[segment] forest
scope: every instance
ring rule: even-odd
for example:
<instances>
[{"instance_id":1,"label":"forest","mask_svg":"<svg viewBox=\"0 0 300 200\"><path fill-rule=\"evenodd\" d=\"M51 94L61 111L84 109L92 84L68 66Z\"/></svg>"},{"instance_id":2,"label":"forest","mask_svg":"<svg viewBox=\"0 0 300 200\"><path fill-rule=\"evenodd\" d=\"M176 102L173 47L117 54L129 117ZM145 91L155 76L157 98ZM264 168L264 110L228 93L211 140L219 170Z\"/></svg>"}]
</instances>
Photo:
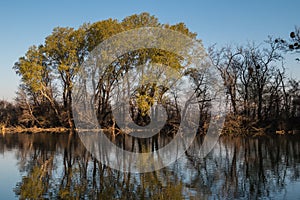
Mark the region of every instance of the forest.
<instances>
[{"instance_id":1,"label":"forest","mask_svg":"<svg viewBox=\"0 0 300 200\"><path fill-rule=\"evenodd\" d=\"M115 35L125 31L143 27L157 27L177 31L202 43L195 33L190 31L184 23L178 23L173 25L160 23L158 18L148 13L142 13L129 16L120 21L113 19L109 19L96 22L83 24L77 29L69 27L56 27L50 35L46 37L43 44L30 46L24 57L20 57L13 67L16 73L21 79L15 100L11 102L0 100L0 123L2 132L7 128L23 129L35 127L44 129L61 127L72 130L76 128L73 117L72 105L74 101L72 97L74 82L82 64L89 54L98 44ZM226 89L226 96L230 110L226 117L223 134L242 135L267 134L293 134L299 129L300 111L300 81L289 77L283 55L290 54L300 55L300 29L296 27L286 38L266 37L266 41L253 42L245 45L230 45L222 47L215 45L206 48L206 52L211 64L218 72ZM97 117L102 127L107 128L118 128L114 121L110 104L112 89L113 85L117 83L119 78L131 68L135 66L150 62L162 63L176 69L184 69L186 61L174 54L160 49L142 49L124 54L116 61L110 64L109 69L110 73L102 76L98 81L95 102ZM130 115L137 124L143 125L149 123L149 110L153 104L154 99L159 98L168 115L167 127L176 128L180 120L180 110L176 106L176 102L162 98L168 89L151 84L141 87L137 90L131 105ZM196 71L185 72L185 76L192 80L194 89L198 96L205 99L209 96L209 90L202 74ZM209 125L210 115L210 100L198 102L200 115L199 126L199 132L204 133Z\"/></svg>"}]
</instances>

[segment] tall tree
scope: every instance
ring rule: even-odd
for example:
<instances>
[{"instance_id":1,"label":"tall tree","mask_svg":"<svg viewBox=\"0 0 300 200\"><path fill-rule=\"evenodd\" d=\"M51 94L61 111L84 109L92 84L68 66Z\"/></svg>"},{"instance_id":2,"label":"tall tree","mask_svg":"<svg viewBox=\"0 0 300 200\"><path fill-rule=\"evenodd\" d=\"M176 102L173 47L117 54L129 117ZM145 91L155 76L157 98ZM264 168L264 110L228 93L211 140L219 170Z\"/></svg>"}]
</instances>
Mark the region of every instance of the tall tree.
<instances>
[{"instance_id":1,"label":"tall tree","mask_svg":"<svg viewBox=\"0 0 300 200\"><path fill-rule=\"evenodd\" d=\"M73 81L74 77L78 71L80 66L82 63L87 52L86 38L85 36L86 32L85 27L82 27L77 30L72 29L74 28L62 27L58 27L54 29L52 34L46 38L45 47L44 47L49 64L52 70L60 76L60 80L62 84L62 93L63 105L67 113L68 124L70 128L74 128L74 123L72 111L72 93Z\"/></svg>"},{"instance_id":2,"label":"tall tree","mask_svg":"<svg viewBox=\"0 0 300 200\"><path fill-rule=\"evenodd\" d=\"M25 56L20 58L19 61L15 63L14 68L17 74L21 76L22 83L21 87L24 93L24 94L17 98L25 99L21 96L30 96L31 100L35 107L39 107L43 106L45 112L48 106L54 113L54 116L60 125L60 115L59 106L56 100L55 101L53 90L55 90L53 83L52 69L49 65L49 61L46 54L45 49L41 44L39 47L35 46L30 47ZM33 110L29 111L33 116ZM29 109L28 105L26 109Z\"/></svg>"}]
</instances>

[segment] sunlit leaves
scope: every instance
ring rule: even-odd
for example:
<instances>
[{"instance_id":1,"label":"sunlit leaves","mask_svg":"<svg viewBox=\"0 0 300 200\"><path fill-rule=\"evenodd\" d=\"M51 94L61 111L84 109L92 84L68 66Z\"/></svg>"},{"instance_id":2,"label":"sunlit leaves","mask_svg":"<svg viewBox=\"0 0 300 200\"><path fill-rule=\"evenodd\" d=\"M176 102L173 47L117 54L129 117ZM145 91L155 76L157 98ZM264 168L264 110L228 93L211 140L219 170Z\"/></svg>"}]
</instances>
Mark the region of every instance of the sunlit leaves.
<instances>
[{"instance_id":1,"label":"sunlit leaves","mask_svg":"<svg viewBox=\"0 0 300 200\"><path fill-rule=\"evenodd\" d=\"M18 74L22 76L22 81L35 92L36 92L42 89L44 84L43 80L48 77L49 69L46 65L45 62L45 58L44 54L43 47L39 47L34 46L30 47L25 56L26 57L21 57L17 63L15 64L14 68Z\"/></svg>"},{"instance_id":2,"label":"sunlit leaves","mask_svg":"<svg viewBox=\"0 0 300 200\"><path fill-rule=\"evenodd\" d=\"M63 107L63 112L67 115L62 118L68 118L70 128L72 123L72 96L74 80L82 64L98 45L110 38L122 32L145 27L155 27L172 30L182 33L183 36L196 40L196 33L191 33L184 23L180 23L173 25L159 23L158 18L148 13L141 13L129 16L120 21L113 19L104 20L89 24L84 24L77 29L70 27L58 27L54 28L51 34L45 38L45 42L38 47L34 46L30 48L24 57L21 57L14 67L17 73L22 79L22 84L25 86L27 94L34 99L41 99L50 104L53 110L59 115L60 106ZM163 66L167 66L178 72L184 71L185 67L193 62L193 58L199 55L190 55L191 49L191 44L187 44L175 39L172 41L166 41L164 37L157 37L155 41L149 40L148 43L156 42L165 47L172 47L175 51L168 51L158 48L148 48L135 49L129 52L118 54L119 50L130 48L133 44L117 41L112 42L111 47L115 47L101 52L102 58L99 62L105 63L105 59L109 59L111 54L117 53L118 57L99 70L102 73L98 80L96 91L99 99L98 106L103 108L107 112L108 105L111 92L115 83L129 71L141 65L161 64ZM143 115L147 113L153 102L160 98L167 89L161 89L159 85L151 84L141 86L145 91L136 91L138 107ZM171 72L164 76L172 76ZM139 34L132 36L140 38ZM203 46L199 51L204 52ZM147 34L151 38L151 33ZM135 41L133 37L131 41ZM58 104L62 101L62 105Z\"/></svg>"}]
</instances>

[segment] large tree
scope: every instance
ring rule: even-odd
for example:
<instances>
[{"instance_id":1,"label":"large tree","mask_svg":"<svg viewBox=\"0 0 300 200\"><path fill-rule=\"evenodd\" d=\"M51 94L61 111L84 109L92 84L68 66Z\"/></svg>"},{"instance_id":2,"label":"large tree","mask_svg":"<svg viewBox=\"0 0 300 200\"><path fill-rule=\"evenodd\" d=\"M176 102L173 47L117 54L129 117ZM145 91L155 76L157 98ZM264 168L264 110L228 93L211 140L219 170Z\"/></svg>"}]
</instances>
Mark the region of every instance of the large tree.
<instances>
[{"instance_id":1,"label":"large tree","mask_svg":"<svg viewBox=\"0 0 300 200\"><path fill-rule=\"evenodd\" d=\"M21 87L23 92L19 99L27 99L28 107L28 113L32 113L32 118L37 119L35 124L43 126L39 120L36 106L45 109L45 105L48 105L59 124L63 125L67 124L70 128L74 127L72 108L73 101L72 97L73 87L76 76L81 66L88 54L92 52L98 45L107 39L121 32L144 27L156 27L178 31L192 39L196 39L196 34L189 31L189 30L182 22L174 25L165 24L161 24L156 17L147 13L142 13L127 17L121 21L110 19L83 25L77 29L66 27L60 27L54 28L53 32L45 38L45 43L39 46L30 47L25 56L20 58L14 67L18 75L21 75ZM152 63L158 63L179 69L183 69L184 62L189 63L181 57L171 52L159 49L141 49L132 51L120 56L104 69L95 86L95 99L97 110L97 114L100 122L110 126L113 119L111 114L110 101L112 91L120 77L137 66ZM146 115L145 114L153 104L153 99L161 97L167 90L161 88L154 84L144 84L135 92L136 98L135 105L137 113L131 113L139 117ZM175 41L174 45L181 45Z\"/></svg>"}]
</instances>

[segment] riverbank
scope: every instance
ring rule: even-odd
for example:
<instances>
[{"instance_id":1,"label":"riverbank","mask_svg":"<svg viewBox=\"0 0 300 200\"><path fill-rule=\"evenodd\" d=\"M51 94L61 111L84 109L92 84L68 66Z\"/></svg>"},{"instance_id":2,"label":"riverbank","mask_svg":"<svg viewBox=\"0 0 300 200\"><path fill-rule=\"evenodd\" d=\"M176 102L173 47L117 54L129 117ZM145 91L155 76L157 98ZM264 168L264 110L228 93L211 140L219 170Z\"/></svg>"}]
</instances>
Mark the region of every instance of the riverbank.
<instances>
[{"instance_id":1,"label":"riverbank","mask_svg":"<svg viewBox=\"0 0 300 200\"><path fill-rule=\"evenodd\" d=\"M33 127L29 128L19 127L8 127L2 126L0 130L0 131L2 134L19 133L41 133L45 132L54 133L68 132L71 130L68 128L61 127L51 128L43 128Z\"/></svg>"},{"instance_id":2,"label":"riverbank","mask_svg":"<svg viewBox=\"0 0 300 200\"><path fill-rule=\"evenodd\" d=\"M244 136L257 137L261 136L280 135L284 136L289 135L300 135L300 130L296 129L296 130L276 130L271 131L266 128L259 128L251 127L251 129L246 129L236 126L232 126L226 127L226 124L221 134L223 136ZM46 128L32 127L28 128L19 126L15 127L7 127L2 125L1 127L0 125L0 133L2 134L19 133L64 133L69 132L72 130L69 128L62 127ZM109 132L110 130L113 135L122 134L127 134L131 131L130 130L122 131L116 128L115 129L112 128L108 129L101 129ZM92 131L90 130L80 130L83 131Z\"/></svg>"},{"instance_id":3,"label":"riverbank","mask_svg":"<svg viewBox=\"0 0 300 200\"><path fill-rule=\"evenodd\" d=\"M46 128L32 127L28 128L24 127L17 126L19 127L10 127L0 126L0 134L4 134L23 133L69 133L71 132L78 131L78 129L73 129L62 127ZM116 129L110 128L108 129L96 129L92 130L88 129L81 129L80 131L84 132L93 131L98 131L100 130L108 132L110 131L111 133L116 134L116 132L121 133L120 129ZM126 133L124 132L122 132L122 133Z\"/></svg>"}]
</instances>

